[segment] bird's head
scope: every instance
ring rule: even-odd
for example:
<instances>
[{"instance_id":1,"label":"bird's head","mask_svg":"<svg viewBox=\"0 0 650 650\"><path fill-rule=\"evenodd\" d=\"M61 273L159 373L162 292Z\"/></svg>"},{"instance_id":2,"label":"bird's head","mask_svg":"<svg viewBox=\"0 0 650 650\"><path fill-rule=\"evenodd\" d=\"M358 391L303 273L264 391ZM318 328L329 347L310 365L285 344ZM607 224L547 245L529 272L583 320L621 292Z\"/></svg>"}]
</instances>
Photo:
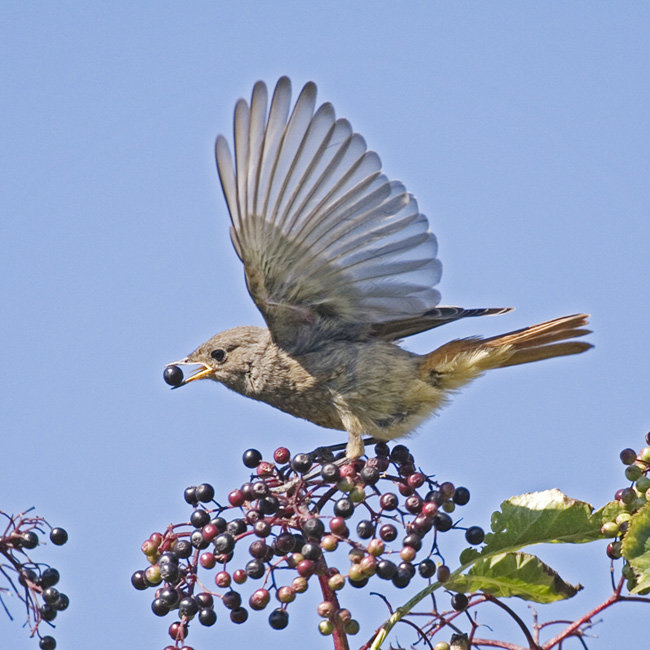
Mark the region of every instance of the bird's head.
<instances>
[{"instance_id":1,"label":"bird's head","mask_svg":"<svg viewBox=\"0 0 650 650\"><path fill-rule=\"evenodd\" d=\"M167 365L164 374L165 381L175 389L193 381L201 379L212 379L240 392L244 392L245 379L255 361L262 355L271 341L269 331L265 328L250 326L241 326L221 332L199 346L186 357ZM199 366L197 371L185 378L179 365Z\"/></svg>"}]
</instances>

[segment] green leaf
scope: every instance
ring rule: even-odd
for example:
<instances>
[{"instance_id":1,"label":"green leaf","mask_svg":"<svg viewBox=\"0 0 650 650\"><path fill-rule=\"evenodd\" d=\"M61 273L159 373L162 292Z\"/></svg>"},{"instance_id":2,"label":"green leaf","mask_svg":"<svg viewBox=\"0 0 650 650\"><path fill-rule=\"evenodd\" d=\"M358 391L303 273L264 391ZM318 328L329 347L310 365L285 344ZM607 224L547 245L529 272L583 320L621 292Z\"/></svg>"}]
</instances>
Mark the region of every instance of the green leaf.
<instances>
[{"instance_id":1,"label":"green leaf","mask_svg":"<svg viewBox=\"0 0 650 650\"><path fill-rule=\"evenodd\" d=\"M637 510L630 520L629 526L622 543L622 556L628 561L634 572L636 579L636 586L631 589L631 593L650 593L650 503Z\"/></svg>"},{"instance_id":2,"label":"green leaf","mask_svg":"<svg viewBox=\"0 0 650 650\"><path fill-rule=\"evenodd\" d=\"M466 574L457 576L444 585L447 589L464 592L483 591L497 597L510 597L514 596L539 603L548 603L569 598L575 595L582 585L572 585L564 581L557 572L533 555L519 552L515 553L500 553L492 557L478 560Z\"/></svg>"},{"instance_id":3,"label":"green leaf","mask_svg":"<svg viewBox=\"0 0 650 650\"><path fill-rule=\"evenodd\" d=\"M510 498L501 504L501 511L493 512L491 526L493 532L486 536L485 545L479 552L469 548L461 554L461 563L466 564L478 558L493 555L500 552L517 550L528 545L540 543L583 543L603 538L600 530L604 516L610 516L616 508L610 504L592 515L593 507L588 503L570 498L557 489L528 493Z\"/></svg>"}]
</instances>

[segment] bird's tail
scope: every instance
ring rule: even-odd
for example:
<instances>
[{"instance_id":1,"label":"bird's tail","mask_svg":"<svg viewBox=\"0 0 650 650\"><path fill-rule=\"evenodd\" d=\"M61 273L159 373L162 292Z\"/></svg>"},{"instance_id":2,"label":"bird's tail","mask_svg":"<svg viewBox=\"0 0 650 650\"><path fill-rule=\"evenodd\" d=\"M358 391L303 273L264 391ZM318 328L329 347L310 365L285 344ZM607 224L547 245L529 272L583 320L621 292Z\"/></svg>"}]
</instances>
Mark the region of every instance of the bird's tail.
<instances>
[{"instance_id":1,"label":"bird's tail","mask_svg":"<svg viewBox=\"0 0 650 650\"><path fill-rule=\"evenodd\" d=\"M451 341L422 357L420 368L420 377L444 389L456 389L489 369L527 363L553 357L576 354L586 351L593 346L587 342L571 340L589 334L590 330L586 329L588 314L576 314L555 319L529 327L489 338L470 338Z\"/></svg>"}]
</instances>

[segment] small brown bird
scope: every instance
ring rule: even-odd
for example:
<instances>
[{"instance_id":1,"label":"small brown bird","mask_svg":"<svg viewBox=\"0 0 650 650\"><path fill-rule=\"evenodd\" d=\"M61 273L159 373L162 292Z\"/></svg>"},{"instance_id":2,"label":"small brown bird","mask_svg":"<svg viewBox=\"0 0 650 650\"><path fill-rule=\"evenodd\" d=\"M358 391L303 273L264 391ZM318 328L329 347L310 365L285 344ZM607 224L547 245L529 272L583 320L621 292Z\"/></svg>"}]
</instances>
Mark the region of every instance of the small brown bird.
<instances>
[{"instance_id":1,"label":"small brown bird","mask_svg":"<svg viewBox=\"0 0 650 650\"><path fill-rule=\"evenodd\" d=\"M166 367L165 380L175 388L198 379L213 379L240 393L327 428L348 431L347 457L363 454L363 434L383 441L407 435L446 403L454 392L487 370L582 352L593 346L575 339L588 333L586 314L567 316L491 338L472 337L452 341L423 356L400 349L397 340L461 318L509 312L510 308L467 309L438 305L441 264L437 258L437 242L414 197L397 181L391 181L381 173L381 161L344 118L336 118L332 105L326 102L316 109L316 84L305 84L292 111L290 79L280 78L267 111L267 88L261 81L254 85L250 104L239 99L234 114L234 162L224 136L216 138L216 163L232 221L231 240L244 266L247 288L269 327L240 326L217 334L185 358ZM199 364L199 370L185 380L179 364Z\"/></svg>"}]
</instances>

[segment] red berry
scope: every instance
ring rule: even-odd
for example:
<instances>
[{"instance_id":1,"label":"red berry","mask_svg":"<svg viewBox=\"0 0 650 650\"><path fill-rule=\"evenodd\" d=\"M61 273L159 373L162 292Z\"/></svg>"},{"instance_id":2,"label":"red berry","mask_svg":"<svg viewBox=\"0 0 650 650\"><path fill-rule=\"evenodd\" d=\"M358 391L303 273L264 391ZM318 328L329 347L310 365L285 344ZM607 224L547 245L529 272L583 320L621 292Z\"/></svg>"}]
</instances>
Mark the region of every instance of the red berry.
<instances>
[{"instance_id":1,"label":"red berry","mask_svg":"<svg viewBox=\"0 0 650 650\"><path fill-rule=\"evenodd\" d=\"M239 507L243 505L245 501L243 490L238 489L231 491L228 495L228 500L231 505L235 507Z\"/></svg>"},{"instance_id":2,"label":"red berry","mask_svg":"<svg viewBox=\"0 0 650 650\"><path fill-rule=\"evenodd\" d=\"M279 447L274 451L273 456L274 461L279 464L284 464L288 463L291 457L289 449L285 447Z\"/></svg>"}]
</instances>

